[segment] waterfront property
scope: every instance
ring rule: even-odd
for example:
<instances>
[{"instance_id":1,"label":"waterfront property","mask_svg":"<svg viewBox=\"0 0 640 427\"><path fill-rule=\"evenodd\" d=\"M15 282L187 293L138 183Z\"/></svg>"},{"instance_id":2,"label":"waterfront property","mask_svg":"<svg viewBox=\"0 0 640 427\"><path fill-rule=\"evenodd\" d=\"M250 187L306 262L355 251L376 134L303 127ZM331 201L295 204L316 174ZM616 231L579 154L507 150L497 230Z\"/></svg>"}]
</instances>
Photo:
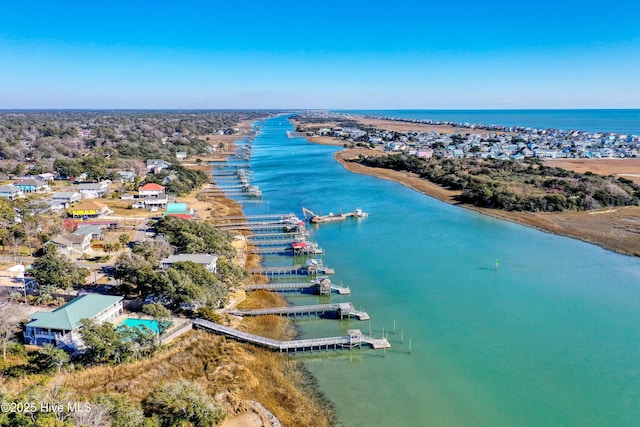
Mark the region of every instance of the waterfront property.
<instances>
[{"instance_id":1,"label":"waterfront property","mask_svg":"<svg viewBox=\"0 0 640 427\"><path fill-rule=\"evenodd\" d=\"M63 349L74 350L82 346L80 331L81 327L80 320L85 319L90 319L98 323L111 322L123 314L123 297L88 294L76 298L51 312L36 312L31 315L31 320L26 324L24 336L25 343L33 345L53 344Z\"/></svg>"},{"instance_id":2,"label":"waterfront property","mask_svg":"<svg viewBox=\"0 0 640 427\"><path fill-rule=\"evenodd\" d=\"M171 267L172 264L179 262L191 262L202 265L209 271L215 273L217 270L217 265L218 255L214 254L175 254L161 260L161 264L163 269L167 269Z\"/></svg>"},{"instance_id":3,"label":"waterfront property","mask_svg":"<svg viewBox=\"0 0 640 427\"><path fill-rule=\"evenodd\" d=\"M350 349L356 347L360 348L363 343L375 349L386 349L392 347L387 339L383 338L376 339L365 335L359 330L348 330L346 336L327 337L297 340L281 341L247 333L239 330L201 319L194 319L193 324L194 328L231 337L237 340L247 342L281 352L299 351L327 350Z\"/></svg>"}]
</instances>

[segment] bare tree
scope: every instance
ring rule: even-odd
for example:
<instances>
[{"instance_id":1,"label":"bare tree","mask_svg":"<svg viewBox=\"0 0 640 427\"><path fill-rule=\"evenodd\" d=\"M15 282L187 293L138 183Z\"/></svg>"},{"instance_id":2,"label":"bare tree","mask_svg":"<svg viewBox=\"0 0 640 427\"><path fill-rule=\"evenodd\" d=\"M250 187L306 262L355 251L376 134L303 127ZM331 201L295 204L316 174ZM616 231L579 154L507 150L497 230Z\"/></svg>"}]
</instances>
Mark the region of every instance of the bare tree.
<instances>
[{"instance_id":1,"label":"bare tree","mask_svg":"<svg viewBox=\"0 0 640 427\"><path fill-rule=\"evenodd\" d=\"M3 353L3 360L6 360L7 354L7 348L9 343L14 337L17 326L19 322L19 315L20 313L19 306L15 304L12 297L7 290L3 290L0 296L0 342L2 343Z\"/></svg>"}]
</instances>

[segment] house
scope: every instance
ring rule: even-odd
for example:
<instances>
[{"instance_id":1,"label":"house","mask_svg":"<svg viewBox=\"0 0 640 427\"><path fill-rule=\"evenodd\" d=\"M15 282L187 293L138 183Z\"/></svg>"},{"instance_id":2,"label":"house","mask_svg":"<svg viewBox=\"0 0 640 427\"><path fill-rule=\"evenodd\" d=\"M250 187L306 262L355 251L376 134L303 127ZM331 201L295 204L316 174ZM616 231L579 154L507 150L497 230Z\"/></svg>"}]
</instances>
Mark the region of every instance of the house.
<instances>
[{"instance_id":1,"label":"house","mask_svg":"<svg viewBox=\"0 0 640 427\"><path fill-rule=\"evenodd\" d=\"M61 235L57 236L45 243L46 246L55 246L58 252L67 256L74 255L83 255L91 248L91 235L85 234L74 234L76 233L68 235Z\"/></svg>"},{"instance_id":2,"label":"house","mask_svg":"<svg viewBox=\"0 0 640 427\"><path fill-rule=\"evenodd\" d=\"M48 191L49 187L46 181L35 179L30 178L28 179L23 179L14 185L21 189L25 193L39 193Z\"/></svg>"},{"instance_id":3,"label":"house","mask_svg":"<svg viewBox=\"0 0 640 427\"><path fill-rule=\"evenodd\" d=\"M56 175L52 173L43 173L37 175L38 178L46 182L48 182L53 181Z\"/></svg>"},{"instance_id":4,"label":"house","mask_svg":"<svg viewBox=\"0 0 640 427\"><path fill-rule=\"evenodd\" d=\"M0 197L6 198L10 200L14 200L21 197L24 197L24 193L21 189L14 185L11 184L7 185L0 185Z\"/></svg>"},{"instance_id":5,"label":"house","mask_svg":"<svg viewBox=\"0 0 640 427\"><path fill-rule=\"evenodd\" d=\"M162 159L150 159L146 161L147 172L156 174L170 167L170 163Z\"/></svg>"},{"instance_id":6,"label":"house","mask_svg":"<svg viewBox=\"0 0 640 427\"><path fill-rule=\"evenodd\" d=\"M78 185L78 189L84 199L92 199L99 198L107 194L108 190L108 184L105 182L101 182L99 183L81 183Z\"/></svg>"},{"instance_id":7,"label":"house","mask_svg":"<svg viewBox=\"0 0 640 427\"><path fill-rule=\"evenodd\" d=\"M74 235L88 235L92 239L97 239L104 240L104 230L97 225L89 225L87 226L79 227L76 231L71 234Z\"/></svg>"},{"instance_id":8,"label":"house","mask_svg":"<svg viewBox=\"0 0 640 427\"><path fill-rule=\"evenodd\" d=\"M176 216L185 219L190 219L194 214L194 210L187 207L186 203L168 203L166 210L163 214L163 217L170 216Z\"/></svg>"},{"instance_id":9,"label":"house","mask_svg":"<svg viewBox=\"0 0 640 427\"><path fill-rule=\"evenodd\" d=\"M69 205L82 199L82 195L78 192L57 192L52 195L51 199L56 202L59 202L64 204Z\"/></svg>"},{"instance_id":10,"label":"house","mask_svg":"<svg viewBox=\"0 0 640 427\"><path fill-rule=\"evenodd\" d=\"M175 153L176 159L179 161L185 160L188 154L188 153L184 151L179 151Z\"/></svg>"},{"instance_id":11,"label":"house","mask_svg":"<svg viewBox=\"0 0 640 427\"><path fill-rule=\"evenodd\" d=\"M86 201L69 209L71 216L75 219L102 218L101 217L114 213L107 206L95 201Z\"/></svg>"},{"instance_id":12,"label":"house","mask_svg":"<svg viewBox=\"0 0 640 427\"><path fill-rule=\"evenodd\" d=\"M135 173L131 171L117 171L118 175L120 179L124 182L134 182L136 177Z\"/></svg>"},{"instance_id":13,"label":"house","mask_svg":"<svg viewBox=\"0 0 640 427\"><path fill-rule=\"evenodd\" d=\"M123 314L123 297L92 294L87 294L74 299L51 312L45 312L39 311L32 314L31 319L25 326L24 339L25 344L36 345L53 344L60 348L74 350L84 345L80 333L82 319L90 319L98 323L113 322Z\"/></svg>"},{"instance_id":14,"label":"house","mask_svg":"<svg viewBox=\"0 0 640 427\"><path fill-rule=\"evenodd\" d=\"M179 262L185 262L189 261L198 264L203 265L208 271L213 272L217 272L217 264L218 256L214 254L215 255L205 254L175 254L161 260L161 264L163 269L167 269L171 267L172 264Z\"/></svg>"},{"instance_id":15,"label":"house","mask_svg":"<svg viewBox=\"0 0 640 427\"><path fill-rule=\"evenodd\" d=\"M140 197L155 196L157 197L165 192L165 187L161 185L154 183L148 183L138 188L138 192Z\"/></svg>"}]
</instances>

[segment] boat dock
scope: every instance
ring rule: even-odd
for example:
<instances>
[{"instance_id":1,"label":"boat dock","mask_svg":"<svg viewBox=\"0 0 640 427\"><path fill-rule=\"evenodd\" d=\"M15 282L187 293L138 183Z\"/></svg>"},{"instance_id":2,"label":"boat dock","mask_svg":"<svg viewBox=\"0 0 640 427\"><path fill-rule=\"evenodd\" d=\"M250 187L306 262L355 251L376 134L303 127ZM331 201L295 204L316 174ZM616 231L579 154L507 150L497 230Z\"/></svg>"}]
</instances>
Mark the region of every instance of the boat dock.
<instances>
[{"instance_id":1,"label":"boat dock","mask_svg":"<svg viewBox=\"0 0 640 427\"><path fill-rule=\"evenodd\" d=\"M248 310L232 310L227 313L239 316L285 315L290 316L305 315L309 316L313 315L317 316L321 316L327 313L334 313L341 319L353 317L358 320L369 320L370 318L366 312L356 310L352 303L349 302L345 303L322 304L299 306L292 306L271 308Z\"/></svg>"},{"instance_id":2,"label":"boat dock","mask_svg":"<svg viewBox=\"0 0 640 427\"><path fill-rule=\"evenodd\" d=\"M360 330L355 329L347 331L348 335L336 337L327 337L299 340L282 341L268 338L244 332L212 322L201 319L193 319L193 327L199 329L233 338L242 341L268 348L275 351L283 352L298 351L331 350L359 348L364 344L369 346L374 349L386 349L392 347L386 338L375 339L369 336L365 336Z\"/></svg>"},{"instance_id":3,"label":"boat dock","mask_svg":"<svg viewBox=\"0 0 640 427\"><path fill-rule=\"evenodd\" d=\"M348 218L365 218L369 215L360 209L358 209L352 212L342 213L331 213L327 215L319 215L308 209L303 207L302 209L304 218L313 223L324 223L342 221ZM306 216L309 214L309 217Z\"/></svg>"},{"instance_id":4,"label":"boat dock","mask_svg":"<svg viewBox=\"0 0 640 427\"><path fill-rule=\"evenodd\" d=\"M263 267L249 270L250 274L255 274L269 276L284 276L307 275L312 275L325 274L323 275L335 274L334 270L330 268L322 266L308 266L295 266L273 267Z\"/></svg>"},{"instance_id":5,"label":"boat dock","mask_svg":"<svg viewBox=\"0 0 640 427\"><path fill-rule=\"evenodd\" d=\"M327 279L317 279L310 282L283 283L253 284L244 286L245 291L252 291L261 290L275 292L302 292L313 289L319 294L324 295L328 294L332 291L336 292L340 295L350 295L350 289L351 288L333 284Z\"/></svg>"}]
</instances>

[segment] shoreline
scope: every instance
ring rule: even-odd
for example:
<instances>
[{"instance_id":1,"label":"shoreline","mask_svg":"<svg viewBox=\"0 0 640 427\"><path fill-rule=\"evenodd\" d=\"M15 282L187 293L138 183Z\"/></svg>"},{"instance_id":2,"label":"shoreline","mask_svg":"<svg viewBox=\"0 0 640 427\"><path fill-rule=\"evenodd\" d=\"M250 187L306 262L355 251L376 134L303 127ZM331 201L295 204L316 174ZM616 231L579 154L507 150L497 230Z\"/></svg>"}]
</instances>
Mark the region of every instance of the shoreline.
<instances>
[{"instance_id":1,"label":"shoreline","mask_svg":"<svg viewBox=\"0 0 640 427\"><path fill-rule=\"evenodd\" d=\"M363 174L396 182L428 196L433 197L441 201L493 217L561 236L577 239L623 255L632 256L640 256L640 226L634 225L640 222L640 206L631 206L601 211L574 212L570 211L555 213L527 212L505 211L480 207L459 202L454 198L462 192L447 189L408 172L368 167L347 161L361 154L369 155L378 153L384 155L382 151L360 148L344 148L334 154L334 159L350 172ZM314 144L344 147L345 142L332 137L310 137L298 134L309 142Z\"/></svg>"}]
</instances>

